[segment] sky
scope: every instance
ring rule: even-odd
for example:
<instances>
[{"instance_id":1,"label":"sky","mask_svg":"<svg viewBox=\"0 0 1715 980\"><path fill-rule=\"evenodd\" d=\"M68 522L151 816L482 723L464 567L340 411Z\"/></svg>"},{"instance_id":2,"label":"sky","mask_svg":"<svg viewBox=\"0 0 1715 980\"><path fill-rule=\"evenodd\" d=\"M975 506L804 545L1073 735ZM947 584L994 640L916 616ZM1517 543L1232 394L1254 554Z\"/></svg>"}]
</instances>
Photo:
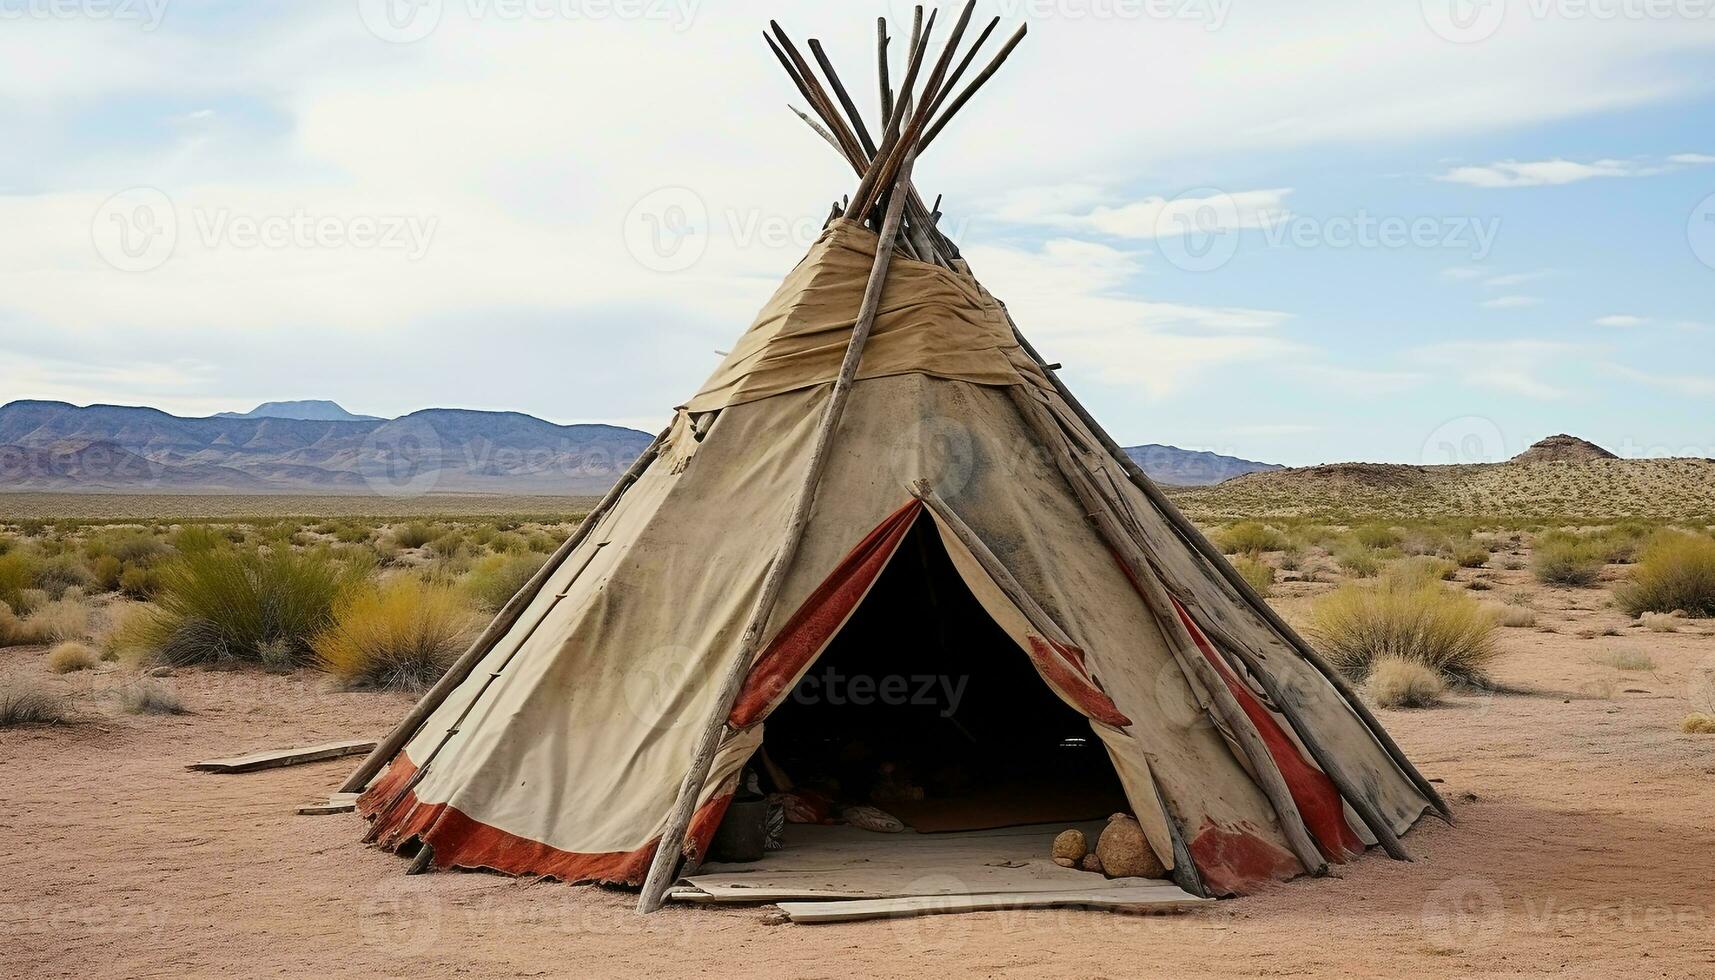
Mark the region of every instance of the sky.
<instances>
[{"instance_id":1,"label":"sky","mask_svg":"<svg viewBox=\"0 0 1715 980\"><path fill-rule=\"evenodd\" d=\"M0 0L0 397L146 405L189 416L249 408L267 399L332 398L356 413L391 416L430 406L523 411L561 423L603 421L654 431L702 382L806 248L855 177L786 107L800 99L758 36L772 16L796 38L820 37L864 109L875 113L874 17L908 30L908 3L711 0ZM982 0L977 14L1030 32L1004 68L920 160L915 175L981 279L1121 443L1164 443L1296 465L1345 460L1439 463L1507 458L1543 435L1570 431L1628 457L1715 453L1715 0Z\"/></svg>"}]
</instances>

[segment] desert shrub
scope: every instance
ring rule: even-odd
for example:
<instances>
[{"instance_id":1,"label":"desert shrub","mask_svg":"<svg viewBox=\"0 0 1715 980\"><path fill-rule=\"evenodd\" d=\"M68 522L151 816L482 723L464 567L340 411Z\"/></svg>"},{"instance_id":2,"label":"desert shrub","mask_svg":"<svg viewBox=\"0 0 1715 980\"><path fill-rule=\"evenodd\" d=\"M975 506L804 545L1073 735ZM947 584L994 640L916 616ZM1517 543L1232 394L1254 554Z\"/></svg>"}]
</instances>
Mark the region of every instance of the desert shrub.
<instances>
[{"instance_id":1,"label":"desert shrub","mask_svg":"<svg viewBox=\"0 0 1715 980\"><path fill-rule=\"evenodd\" d=\"M95 584L94 577L81 558L73 553L61 553L41 560L35 571L35 584L56 598L62 596L70 589L87 589Z\"/></svg>"},{"instance_id":2,"label":"desert shrub","mask_svg":"<svg viewBox=\"0 0 1715 980\"><path fill-rule=\"evenodd\" d=\"M38 684L16 677L0 678L0 728L32 724L59 724L71 719L71 704L66 697Z\"/></svg>"},{"instance_id":3,"label":"desert shrub","mask_svg":"<svg viewBox=\"0 0 1715 980\"><path fill-rule=\"evenodd\" d=\"M0 556L0 600L15 608L21 607L20 596L22 592L36 587L36 575L37 559L29 552L22 550L14 550Z\"/></svg>"},{"instance_id":4,"label":"desert shrub","mask_svg":"<svg viewBox=\"0 0 1715 980\"><path fill-rule=\"evenodd\" d=\"M120 706L125 713L134 715L143 714L178 715L184 714L186 710L181 698L172 688L151 679L140 679L117 690Z\"/></svg>"},{"instance_id":5,"label":"desert shrub","mask_svg":"<svg viewBox=\"0 0 1715 980\"><path fill-rule=\"evenodd\" d=\"M64 674L94 668L101 660L95 650L81 643L75 642L63 642L54 648L47 656L46 663L49 670L57 674Z\"/></svg>"},{"instance_id":6,"label":"desert shrub","mask_svg":"<svg viewBox=\"0 0 1715 980\"><path fill-rule=\"evenodd\" d=\"M139 599L147 599L152 597L158 589L159 577L154 569L140 566L126 566L119 575L116 590L129 597Z\"/></svg>"},{"instance_id":7,"label":"desert shrub","mask_svg":"<svg viewBox=\"0 0 1715 980\"><path fill-rule=\"evenodd\" d=\"M341 563L322 551L296 552L281 546L262 552L222 549L186 554L162 569L157 603L162 611L154 628L158 658L170 664L260 662L265 644L284 643L300 663L309 657L309 640L328 625L336 602L368 573L368 565Z\"/></svg>"},{"instance_id":8,"label":"desert shrub","mask_svg":"<svg viewBox=\"0 0 1715 980\"><path fill-rule=\"evenodd\" d=\"M1681 722L1681 731L1688 734L1715 734L1715 714L1704 712L1692 712Z\"/></svg>"},{"instance_id":9,"label":"desert shrub","mask_svg":"<svg viewBox=\"0 0 1715 980\"><path fill-rule=\"evenodd\" d=\"M1372 577L1380 573L1386 562L1392 556L1387 551L1368 548L1360 545L1350 544L1336 550L1332 555L1341 569L1349 575L1362 578Z\"/></svg>"},{"instance_id":10,"label":"desert shrub","mask_svg":"<svg viewBox=\"0 0 1715 980\"><path fill-rule=\"evenodd\" d=\"M1329 661L1352 677L1364 677L1376 661L1402 658L1428 667L1445 677L1466 681L1482 681L1486 666L1498 653L1494 637L1495 619L1478 601L1432 582L1383 580L1374 585L1350 583L1321 598L1313 605L1310 629Z\"/></svg>"},{"instance_id":11,"label":"desert shrub","mask_svg":"<svg viewBox=\"0 0 1715 980\"><path fill-rule=\"evenodd\" d=\"M495 610L504 605L544 564L545 557L535 553L490 555L477 563L461 585L474 603L483 609Z\"/></svg>"},{"instance_id":12,"label":"desert shrub","mask_svg":"<svg viewBox=\"0 0 1715 980\"><path fill-rule=\"evenodd\" d=\"M17 614L26 616L49 603L52 599L45 590L32 588L19 591L15 608Z\"/></svg>"},{"instance_id":13,"label":"desert shrub","mask_svg":"<svg viewBox=\"0 0 1715 980\"><path fill-rule=\"evenodd\" d=\"M412 522L396 526L391 530L390 538L400 548L412 549L422 547L442 534L440 527L423 522Z\"/></svg>"},{"instance_id":14,"label":"desert shrub","mask_svg":"<svg viewBox=\"0 0 1715 980\"><path fill-rule=\"evenodd\" d=\"M1452 549L1451 558L1459 567L1470 568L1477 568L1486 565L1493 555L1488 549L1473 542L1467 542Z\"/></svg>"},{"instance_id":15,"label":"desert shrub","mask_svg":"<svg viewBox=\"0 0 1715 980\"><path fill-rule=\"evenodd\" d=\"M1402 543L1403 536L1399 530L1383 524L1370 524L1354 527L1351 532L1352 539L1364 547L1374 549L1396 548Z\"/></svg>"},{"instance_id":16,"label":"desert shrub","mask_svg":"<svg viewBox=\"0 0 1715 980\"><path fill-rule=\"evenodd\" d=\"M1605 564L1605 559L1598 549L1584 541L1555 538L1537 544L1533 550L1531 569L1534 576L1545 584L1572 586L1588 586L1597 581Z\"/></svg>"},{"instance_id":17,"label":"desert shrub","mask_svg":"<svg viewBox=\"0 0 1715 980\"><path fill-rule=\"evenodd\" d=\"M122 563L148 564L166 555L169 550L166 543L149 531L141 528L114 528L104 530L88 537L84 543L84 551L91 559L112 558Z\"/></svg>"},{"instance_id":18,"label":"desert shrub","mask_svg":"<svg viewBox=\"0 0 1715 980\"><path fill-rule=\"evenodd\" d=\"M313 640L312 647L323 668L348 687L420 691L433 684L465 649L473 637L476 620L462 596L450 586L400 576L375 586L352 591L338 603L331 625Z\"/></svg>"},{"instance_id":19,"label":"desert shrub","mask_svg":"<svg viewBox=\"0 0 1715 980\"><path fill-rule=\"evenodd\" d=\"M1639 618L1640 624L1650 631L1659 632L1677 632L1682 621L1681 617L1670 614L1649 612L1643 612Z\"/></svg>"},{"instance_id":20,"label":"desert shrub","mask_svg":"<svg viewBox=\"0 0 1715 980\"><path fill-rule=\"evenodd\" d=\"M1383 578L1394 583L1409 585L1415 583L1446 581L1454 578L1457 566L1450 561L1426 555L1420 555L1402 559L1388 564L1383 573Z\"/></svg>"},{"instance_id":21,"label":"desert shrub","mask_svg":"<svg viewBox=\"0 0 1715 980\"><path fill-rule=\"evenodd\" d=\"M1681 610L1695 616L1715 616L1715 540L1705 536L1673 531L1664 531L1654 536L1643 550L1627 582L1619 589L1616 599L1623 610L1636 617L1647 611L1662 613Z\"/></svg>"},{"instance_id":22,"label":"desert shrub","mask_svg":"<svg viewBox=\"0 0 1715 980\"><path fill-rule=\"evenodd\" d=\"M172 547L181 554L191 554L213 550L231 543L225 534L207 525L197 524L183 525L171 538Z\"/></svg>"},{"instance_id":23,"label":"desert shrub","mask_svg":"<svg viewBox=\"0 0 1715 980\"><path fill-rule=\"evenodd\" d=\"M1652 528L1637 522L1623 522L1587 537L1593 550L1600 551L1606 563L1625 564L1635 561L1640 551L1652 535Z\"/></svg>"},{"instance_id":24,"label":"desert shrub","mask_svg":"<svg viewBox=\"0 0 1715 980\"><path fill-rule=\"evenodd\" d=\"M158 608L140 603L118 603L109 608L106 627L96 636L96 643L104 660L116 660L138 667L151 662L171 631L171 624Z\"/></svg>"},{"instance_id":25,"label":"desert shrub","mask_svg":"<svg viewBox=\"0 0 1715 980\"><path fill-rule=\"evenodd\" d=\"M1248 584L1261 596L1268 596L1275 580L1275 570L1270 565L1252 558L1240 556L1233 559L1232 564Z\"/></svg>"},{"instance_id":26,"label":"desert shrub","mask_svg":"<svg viewBox=\"0 0 1715 980\"><path fill-rule=\"evenodd\" d=\"M545 554L550 554L558 548L559 544L564 538L554 536L542 531L534 531L525 535L526 542L530 551Z\"/></svg>"},{"instance_id":27,"label":"desert shrub","mask_svg":"<svg viewBox=\"0 0 1715 980\"><path fill-rule=\"evenodd\" d=\"M1511 628L1520 628L1535 627L1537 620L1536 612L1531 607L1515 604L1509 604L1500 607L1495 614L1498 625Z\"/></svg>"},{"instance_id":28,"label":"desert shrub","mask_svg":"<svg viewBox=\"0 0 1715 980\"><path fill-rule=\"evenodd\" d=\"M90 568L96 587L103 591L112 591L117 590L120 577L124 569L123 561L112 555L100 555L91 562Z\"/></svg>"},{"instance_id":29,"label":"desert shrub","mask_svg":"<svg viewBox=\"0 0 1715 980\"><path fill-rule=\"evenodd\" d=\"M1617 670L1632 672L1653 670L1656 665L1652 658L1646 653L1635 651L1612 651L1599 658L1600 662Z\"/></svg>"},{"instance_id":30,"label":"desert shrub","mask_svg":"<svg viewBox=\"0 0 1715 980\"><path fill-rule=\"evenodd\" d=\"M356 523L348 522L337 525L332 532L337 541L347 544L363 544L369 542L374 535L373 528L367 525Z\"/></svg>"},{"instance_id":31,"label":"desert shrub","mask_svg":"<svg viewBox=\"0 0 1715 980\"><path fill-rule=\"evenodd\" d=\"M51 643L85 638L90 634L91 608L81 598L69 597L44 604L23 619L24 643Z\"/></svg>"},{"instance_id":32,"label":"desert shrub","mask_svg":"<svg viewBox=\"0 0 1715 980\"><path fill-rule=\"evenodd\" d=\"M1431 556L1449 553L1456 547L1453 534L1445 529L1437 527L1418 527L1401 535L1399 546L1406 554L1418 556Z\"/></svg>"},{"instance_id":33,"label":"desert shrub","mask_svg":"<svg viewBox=\"0 0 1715 980\"><path fill-rule=\"evenodd\" d=\"M499 533L492 525L483 524L471 529L468 534L470 542L476 547L486 547L494 541Z\"/></svg>"},{"instance_id":34,"label":"desert shrub","mask_svg":"<svg viewBox=\"0 0 1715 980\"><path fill-rule=\"evenodd\" d=\"M1394 658L1376 661L1371 667L1366 686L1373 700L1380 706L1398 708L1418 708L1431 707L1440 704L1446 689L1445 683L1436 671L1418 662Z\"/></svg>"},{"instance_id":35,"label":"desert shrub","mask_svg":"<svg viewBox=\"0 0 1715 980\"><path fill-rule=\"evenodd\" d=\"M455 531L449 531L428 542L425 546L431 553L444 558L453 557L466 550L465 538L461 532Z\"/></svg>"},{"instance_id":36,"label":"desert shrub","mask_svg":"<svg viewBox=\"0 0 1715 980\"><path fill-rule=\"evenodd\" d=\"M1286 539L1278 530L1256 521L1243 521L1218 529L1214 536L1214 542L1224 554L1245 554L1254 555L1269 551L1282 550L1286 545Z\"/></svg>"}]
</instances>

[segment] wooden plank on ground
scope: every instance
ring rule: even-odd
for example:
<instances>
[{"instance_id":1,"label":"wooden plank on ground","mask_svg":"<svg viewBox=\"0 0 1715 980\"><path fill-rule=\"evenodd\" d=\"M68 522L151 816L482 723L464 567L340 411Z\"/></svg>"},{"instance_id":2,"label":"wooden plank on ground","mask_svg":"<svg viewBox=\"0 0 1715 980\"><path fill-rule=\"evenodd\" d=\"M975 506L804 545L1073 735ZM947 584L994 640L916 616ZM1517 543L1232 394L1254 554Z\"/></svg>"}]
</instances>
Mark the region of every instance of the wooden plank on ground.
<instances>
[{"instance_id":1,"label":"wooden plank on ground","mask_svg":"<svg viewBox=\"0 0 1715 980\"><path fill-rule=\"evenodd\" d=\"M324 815L351 812L355 810L356 801L360 793L333 793L326 802L317 804L310 804L298 807L296 811L297 815Z\"/></svg>"},{"instance_id":2,"label":"wooden plank on ground","mask_svg":"<svg viewBox=\"0 0 1715 980\"><path fill-rule=\"evenodd\" d=\"M1026 892L977 895L924 896L850 901L781 902L780 907L794 923L818 924L963 912L1047 908L1085 908L1134 913L1179 911L1213 903L1212 899L1198 898L1172 885L1153 884L1120 889L1079 892Z\"/></svg>"},{"instance_id":3,"label":"wooden plank on ground","mask_svg":"<svg viewBox=\"0 0 1715 980\"><path fill-rule=\"evenodd\" d=\"M231 758L201 761L186 766L187 770L223 773L240 773L327 760L372 751L377 743L372 740L346 740L296 748L264 751Z\"/></svg>"}]
</instances>

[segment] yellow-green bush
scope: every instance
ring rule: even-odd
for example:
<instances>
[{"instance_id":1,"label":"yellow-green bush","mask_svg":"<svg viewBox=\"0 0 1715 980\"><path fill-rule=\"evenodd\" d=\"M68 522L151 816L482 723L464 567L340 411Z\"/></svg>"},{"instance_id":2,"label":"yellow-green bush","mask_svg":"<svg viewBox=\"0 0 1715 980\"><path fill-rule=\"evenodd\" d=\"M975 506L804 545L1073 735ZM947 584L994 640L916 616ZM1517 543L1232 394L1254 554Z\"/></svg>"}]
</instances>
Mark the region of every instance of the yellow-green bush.
<instances>
[{"instance_id":1,"label":"yellow-green bush","mask_svg":"<svg viewBox=\"0 0 1715 980\"><path fill-rule=\"evenodd\" d=\"M1276 575L1274 568L1263 562L1247 557L1240 556L1232 559L1233 566L1250 586L1261 596L1266 597L1272 588Z\"/></svg>"},{"instance_id":2,"label":"yellow-green bush","mask_svg":"<svg viewBox=\"0 0 1715 980\"><path fill-rule=\"evenodd\" d=\"M419 691L429 687L464 650L473 637L478 622L460 594L450 586L404 576L352 592L338 603L331 625L314 639L312 645L321 666L348 687Z\"/></svg>"},{"instance_id":3,"label":"yellow-green bush","mask_svg":"<svg viewBox=\"0 0 1715 980\"><path fill-rule=\"evenodd\" d=\"M497 610L531 578L546 560L545 556L529 552L521 554L502 553L489 556L478 562L461 584L474 603L484 609Z\"/></svg>"},{"instance_id":4,"label":"yellow-green bush","mask_svg":"<svg viewBox=\"0 0 1715 980\"><path fill-rule=\"evenodd\" d=\"M1382 707L1409 708L1431 707L1440 703L1445 693L1445 683L1436 671L1418 662L1390 657L1373 664L1365 685L1373 700Z\"/></svg>"},{"instance_id":5,"label":"yellow-green bush","mask_svg":"<svg viewBox=\"0 0 1715 980\"><path fill-rule=\"evenodd\" d=\"M1445 677L1466 681L1482 681L1487 666L1498 653L1494 638L1495 618L1477 601L1430 581L1383 580L1373 585L1350 583L1319 599L1312 608L1310 629L1324 655L1339 669L1354 677L1364 677L1376 662L1389 659L1403 659L1427 666Z\"/></svg>"},{"instance_id":6,"label":"yellow-green bush","mask_svg":"<svg viewBox=\"0 0 1715 980\"><path fill-rule=\"evenodd\" d=\"M1223 553L1256 555L1264 552L1282 550L1286 545L1286 538L1278 530L1256 521L1244 521L1229 525L1217 530L1213 537L1214 542Z\"/></svg>"},{"instance_id":7,"label":"yellow-green bush","mask_svg":"<svg viewBox=\"0 0 1715 980\"><path fill-rule=\"evenodd\" d=\"M1531 567L1533 575L1542 583L1569 586L1589 586L1597 581L1606 563L1602 548L1582 540L1554 537L1538 541L1533 548Z\"/></svg>"},{"instance_id":8,"label":"yellow-green bush","mask_svg":"<svg viewBox=\"0 0 1715 980\"><path fill-rule=\"evenodd\" d=\"M65 674L90 669L98 665L100 658L94 650L84 644L76 642L63 642L53 648L47 656L46 663L49 670L57 674Z\"/></svg>"},{"instance_id":9,"label":"yellow-green bush","mask_svg":"<svg viewBox=\"0 0 1715 980\"><path fill-rule=\"evenodd\" d=\"M1638 616L1646 612L1663 613L1681 609L1694 616L1715 616L1715 540L1703 535L1672 531L1664 531L1654 536L1642 551L1629 579L1618 591L1617 602L1629 615Z\"/></svg>"},{"instance_id":10,"label":"yellow-green bush","mask_svg":"<svg viewBox=\"0 0 1715 980\"><path fill-rule=\"evenodd\" d=\"M173 664L239 662L260 663L266 645L276 652L282 646L301 662L309 657L309 640L329 624L337 600L360 583L370 570L367 564L341 563L322 550L300 551L277 545L265 552L229 549L207 550L184 555L161 569L157 602L161 614L154 618L150 643L161 660Z\"/></svg>"}]
</instances>

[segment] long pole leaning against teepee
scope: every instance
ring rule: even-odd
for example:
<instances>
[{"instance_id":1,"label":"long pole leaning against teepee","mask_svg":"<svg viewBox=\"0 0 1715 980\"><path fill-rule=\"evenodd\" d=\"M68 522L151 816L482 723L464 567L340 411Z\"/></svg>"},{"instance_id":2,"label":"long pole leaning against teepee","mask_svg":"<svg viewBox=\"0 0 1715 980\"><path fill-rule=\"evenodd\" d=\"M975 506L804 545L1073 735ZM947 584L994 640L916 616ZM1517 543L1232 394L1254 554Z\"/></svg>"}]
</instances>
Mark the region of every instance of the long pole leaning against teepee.
<instances>
[{"instance_id":1,"label":"long pole leaning against teepee","mask_svg":"<svg viewBox=\"0 0 1715 980\"><path fill-rule=\"evenodd\" d=\"M816 430L811 454L787 528L785 539L768 568L761 591L710 716L699 739L692 761L662 833L637 905L639 913L657 912L676 874L688 828L707 779L727 721L804 536L829 449L851 391L866 342L876 318L894 248L899 235L911 171L916 155L907 151L891 184L893 190L882 226L870 275L842 364Z\"/></svg>"},{"instance_id":2,"label":"long pole leaning against teepee","mask_svg":"<svg viewBox=\"0 0 1715 980\"><path fill-rule=\"evenodd\" d=\"M671 429L662 430L595 507L534 575L504 605L484 631L346 780L338 792L361 792L368 783L411 739L431 715L470 674L481 660L514 625L554 572L587 537L655 458Z\"/></svg>"}]
</instances>

